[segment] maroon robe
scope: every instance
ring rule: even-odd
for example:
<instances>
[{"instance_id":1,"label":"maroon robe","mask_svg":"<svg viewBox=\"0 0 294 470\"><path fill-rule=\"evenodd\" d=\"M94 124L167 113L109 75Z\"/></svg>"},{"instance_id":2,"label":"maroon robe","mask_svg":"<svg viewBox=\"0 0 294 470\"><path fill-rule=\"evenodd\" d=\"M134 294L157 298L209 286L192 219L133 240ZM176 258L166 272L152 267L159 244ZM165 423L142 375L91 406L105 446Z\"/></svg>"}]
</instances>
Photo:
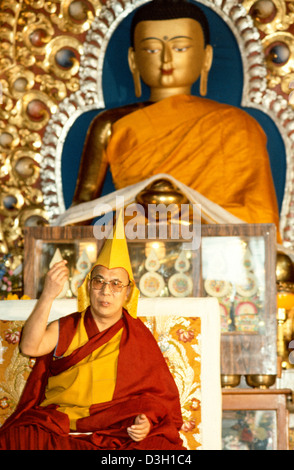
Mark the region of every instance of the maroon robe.
<instances>
[{"instance_id":1,"label":"maroon robe","mask_svg":"<svg viewBox=\"0 0 294 470\"><path fill-rule=\"evenodd\" d=\"M122 319L106 330L99 332L91 314L89 308L85 316L85 325L89 340L86 345L82 346L66 357L61 357L71 342L81 316L79 312L60 319L60 337L55 351L38 359L29 377L17 408L0 429L0 449L29 449L33 450L80 449L104 450L155 449L184 449L179 433L182 424L182 420L178 390L163 356L153 336L140 319L134 319L125 311ZM112 401L91 405L89 416L77 420L77 432L90 434L70 434L69 419L67 415L57 410L58 404L45 407L40 406L45 396L45 389L49 376L58 374L77 363L107 341L123 327L123 331L120 346L117 370L117 380ZM136 444L127 434L127 427L133 424L135 417L142 413L146 414L152 424L150 432L144 440Z\"/></svg>"}]
</instances>

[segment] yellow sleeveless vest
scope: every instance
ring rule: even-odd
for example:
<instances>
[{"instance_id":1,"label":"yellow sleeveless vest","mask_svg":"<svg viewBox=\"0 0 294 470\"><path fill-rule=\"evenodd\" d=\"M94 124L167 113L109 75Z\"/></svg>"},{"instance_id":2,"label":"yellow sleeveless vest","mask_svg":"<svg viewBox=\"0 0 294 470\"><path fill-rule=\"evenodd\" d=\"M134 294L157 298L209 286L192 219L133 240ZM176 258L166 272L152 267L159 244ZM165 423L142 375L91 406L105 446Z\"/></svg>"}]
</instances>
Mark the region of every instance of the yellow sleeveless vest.
<instances>
[{"instance_id":1,"label":"yellow sleeveless vest","mask_svg":"<svg viewBox=\"0 0 294 470\"><path fill-rule=\"evenodd\" d=\"M56 376L49 377L45 393L45 398L40 406L47 406L51 404L59 405L57 410L68 415L70 422L70 430L76 430L76 420L90 415L89 409L91 405L111 401L114 393L116 383L119 348L123 329L120 329L117 334L112 337L110 341L97 349L92 353L77 364ZM79 347L87 343L88 339L84 323L84 318L85 312L83 312L76 332L69 347L63 356L68 356Z\"/></svg>"}]
</instances>

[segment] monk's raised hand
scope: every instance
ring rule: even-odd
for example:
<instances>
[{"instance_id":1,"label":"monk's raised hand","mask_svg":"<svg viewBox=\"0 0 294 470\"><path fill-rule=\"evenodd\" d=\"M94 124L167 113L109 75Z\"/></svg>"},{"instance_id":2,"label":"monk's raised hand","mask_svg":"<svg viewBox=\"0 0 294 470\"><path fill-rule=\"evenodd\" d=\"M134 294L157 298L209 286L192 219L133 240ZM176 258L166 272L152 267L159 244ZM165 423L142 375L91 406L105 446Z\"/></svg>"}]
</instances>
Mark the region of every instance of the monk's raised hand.
<instances>
[{"instance_id":1,"label":"monk's raised hand","mask_svg":"<svg viewBox=\"0 0 294 470\"><path fill-rule=\"evenodd\" d=\"M68 279L69 275L69 271L66 265L68 261L64 260L54 264L47 273L45 279L43 294L50 298L55 299L61 292L63 288L65 283Z\"/></svg>"}]
</instances>

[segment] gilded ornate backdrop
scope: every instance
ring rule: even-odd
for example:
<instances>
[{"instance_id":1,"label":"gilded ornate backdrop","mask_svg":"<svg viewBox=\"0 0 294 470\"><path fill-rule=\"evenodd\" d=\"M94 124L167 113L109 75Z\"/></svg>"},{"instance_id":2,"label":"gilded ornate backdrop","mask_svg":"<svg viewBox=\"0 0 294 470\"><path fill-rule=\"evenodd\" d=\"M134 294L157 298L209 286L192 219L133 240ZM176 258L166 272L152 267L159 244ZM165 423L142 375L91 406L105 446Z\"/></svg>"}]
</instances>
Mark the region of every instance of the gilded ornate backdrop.
<instances>
[{"instance_id":1,"label":"gilded ornate backdrop","mask_svg":"<svg viewBox=\"0 0 294 470\"><path fill-rule=\"evenodd\" d=\"M1 182L0 201L0 276L2 280L1 295L21 289L21 267L23 248L23 226L49 223L63 208L60 198L60 182L58 166L63 140L62 129L69 125L79 107L103 104L103 97L99 96L99 86L95 83L94 74L101 74L99 67L99 57L104 54L110 31L120 17L146 0L113 0L102 6L99 0L0 0L0 178ZM287 158L286 188L281 215L281 231L286 247L294 246L294 224L293 220L294 192L293 180L294 160L293 150L294 128L293 107L288 103L289 83L294 80L294 6L291 0L199 0L203 4L210 6L228 22L233 29L246 65L243 100L246 106L252 104L271 115L279 128L285 143Z\"/></svg>"}]
</instances>

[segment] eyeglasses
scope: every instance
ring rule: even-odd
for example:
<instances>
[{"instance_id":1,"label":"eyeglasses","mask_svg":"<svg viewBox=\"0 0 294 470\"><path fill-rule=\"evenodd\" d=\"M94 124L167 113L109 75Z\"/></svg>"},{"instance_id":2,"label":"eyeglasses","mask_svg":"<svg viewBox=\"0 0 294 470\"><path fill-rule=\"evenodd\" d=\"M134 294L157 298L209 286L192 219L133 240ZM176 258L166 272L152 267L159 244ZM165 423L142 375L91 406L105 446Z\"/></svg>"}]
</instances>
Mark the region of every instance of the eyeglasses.
<instances>
[{"instance_id":1,"label":"eyeglasses","mask_svg":"<svg viewBox=\"0 0 294 470\"><path fill-rule=\"evenodd\" d=\"M94 290L102 291L101 290L106 286L104 285L109 285L111 292L117 294L115 293L120 293L124 287L126 287L130 285L130 281L127 285L123 285L123 283L122 282L118 280L114 280L106 281L102 278L98 277L93 277L91 280L92 286Z\"/></svg>"}]
</instances>

